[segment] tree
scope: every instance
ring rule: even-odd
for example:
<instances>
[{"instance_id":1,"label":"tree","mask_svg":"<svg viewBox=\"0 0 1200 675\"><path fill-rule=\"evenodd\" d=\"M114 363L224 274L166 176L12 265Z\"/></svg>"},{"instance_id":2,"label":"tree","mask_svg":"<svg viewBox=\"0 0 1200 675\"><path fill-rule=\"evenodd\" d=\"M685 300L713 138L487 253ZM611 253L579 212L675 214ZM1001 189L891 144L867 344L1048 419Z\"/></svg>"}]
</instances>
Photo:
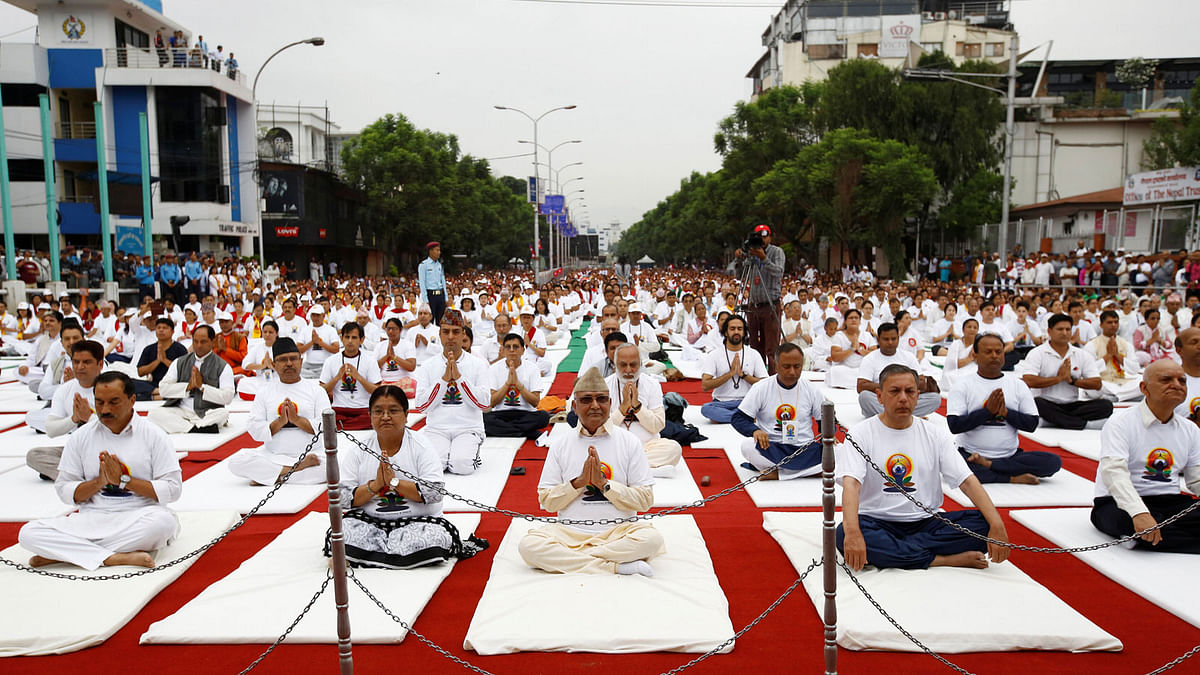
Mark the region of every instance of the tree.
<instances>
[{"instance_id":1,"label":"tree","mask_svg":"<svg viewBox=\"0 0 1200 675\"><path fill-rule=\"evenodd\" d=\"M904 219L918 212L938 191L937 181L926 157L916 148L894 140L878 140L862 129L840 129L827 133L820 143L803 148L794 158L782 161L755 183L759 205L769 209L795 207L806 211L817 232L845 245L863 245L873 243L882 247L895 270L904 269L901 242Z\"/></svg>"},{"instance_id":2,"label":"tree","mask_svg":"<svg viewBox=\"0 0 1200 675\"><path fill-rule=\"evenodd\" d=\"M1200 165L1200 82L1197 82L1191 91L1188 102L1180 109L1178 121L1163 117L1155 120L1152 136L1144 142L1145 157L1143 161L1143 167L1149 170L1165 169L1177 166L1191 167Z\"/></svg>"}]
</instances>

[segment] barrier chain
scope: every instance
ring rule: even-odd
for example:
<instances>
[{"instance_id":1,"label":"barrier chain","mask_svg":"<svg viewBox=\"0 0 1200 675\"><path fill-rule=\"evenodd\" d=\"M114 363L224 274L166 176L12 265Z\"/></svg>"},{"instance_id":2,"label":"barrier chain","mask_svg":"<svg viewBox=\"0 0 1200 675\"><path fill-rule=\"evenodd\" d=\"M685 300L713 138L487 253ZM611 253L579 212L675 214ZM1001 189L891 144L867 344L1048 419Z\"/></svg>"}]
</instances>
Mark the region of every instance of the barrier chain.
<instances>
[{"instance_id":1,"label":"barrier chain","mask_svg":"<svg viewBox=\"0 0 1200 675\"><path fill-rule=\"evenodd\" d=\"M444 485L427 481L404 470L345 430L339 431L362 450L380 461L385 462L398 474L422 487L481 510L531 522L540 522L587 526L606 525L614 526L619 524L636 522L679 513L689 510L703 507L710 502L745 488L749 485L762 480L765 475L776 470L806 450L812 443L820 441L820 436L816 435L810 440L800 445L798 449L775 464L743 481L710 496L685 505L677 506L654 512L619 518L591 519L569 519L523 513L486 504L462 495L455 494L447 490Z\"/></svg>"},{"instance_id":2,"label":"barrier chain","mask_svg":"<svg viewBox=\"0 0 1200 675\"><path fill-rule=\"evenodd\" d=\"M1094 545L1064 548L1031 546L1002 541L978 533L947 518L924 504L901 486L896 480L885 472L857 443L845 427L839 426L845 433L845 438L871 467L883 478L885 483L897 487L899 493L920 509L958 531L975 539L1006 548L1030 552L1051 554L1078 553L1100 550L1138 539L1145 535L1161 529L1200 508L1200 498L1186 508L1149 528L1109 541Z\"/></svg>"},{"instance_id":3,"label":"barrier chain","mask_svg":"<svg viewBox=\"0 0 1200 675\"><path fill-rule=\"evenodd\" d=\"M236 523L209 542L195 550L169 562L152 567L126 573L94 576L75 575L49 571L0 557L1 564L26 572L59 579L82 581L104 581L133 578L164 570L184 562L202 554L217 544L240 527L275 495L297 469L320 437L320 428L296 461L271 489L262 500L239 519Z\"/></svg>"},{"instance_id":4,"label":"barrier chain","mask_svg":"<svg viewBox=\"0 0 1200 675\"><path fill-rule=\"evenodd\" d=\"M244 675L255 668L283 642L315 604L319 597L326 591L328 586L332 580L333 574L331 569L327 569L327 573L325 579L317 591L303 608L300 613L280 636L263 652L250 664L244 669L238 675Z\"/></svg>"}]
</instances>

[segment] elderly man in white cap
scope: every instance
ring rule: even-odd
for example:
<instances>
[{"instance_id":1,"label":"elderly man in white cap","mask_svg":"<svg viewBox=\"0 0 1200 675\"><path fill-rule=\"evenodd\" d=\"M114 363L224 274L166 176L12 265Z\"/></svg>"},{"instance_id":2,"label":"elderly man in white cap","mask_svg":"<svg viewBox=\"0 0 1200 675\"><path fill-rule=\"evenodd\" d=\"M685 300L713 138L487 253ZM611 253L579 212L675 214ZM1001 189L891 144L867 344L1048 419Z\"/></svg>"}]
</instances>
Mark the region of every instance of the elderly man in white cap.
<instances>
[{"instance_id":1,"label":"elderly man in white cap","mask_svg":"<svg viewBox=\"0 0 1200 675\"><path fill-rule=\"evenodd\" d=\"M560 518L581 521L631 517L652 507L654 478L638 438L620 425L612 423L610 413L616 405L609 388L597 369L591 368L576 381L573 394L573 408L579 419L579 427L552 440L538 485L538 502L544 510L557 513ZM662 535L647 521L621 523L615 526L552 523L529 531L520 541L518 549L524 561L532 567L554 573L616 574L653 576L653 570L647 561L665 551Z\"/></svg>"},{"instance_id":2,"label":"elderly man in white cap","mask_svg":"<svg viewBox=\"0 0 1200 675\"><path fill-rule=\"evenodd\" d=\"M318 304L311 307L308 312L308 317L311 322L311 327L309 339L303 342L297 341L297 346L304 358L302 376L306 379L319 379L326 361L331 355L336 354L342 350L337 329L325 323L325 309Z\"/></svg>"},{"instance_id":3,"label":"elderly man in white cap","mask_svg":"<svg viewBox=\"0 0 1200 675\"><path fill-rule=\"evenodd\" d=\"M545 376L549 374L551 363L545 358L547 349L546 337L543 330L537 327L534 322L534 307L533 303L526 303L519 312L519 326L513 328L512 332L519 334L525 342L525 350L524 359L536 365L541 375Z\"/></svg>"}]
</instances>

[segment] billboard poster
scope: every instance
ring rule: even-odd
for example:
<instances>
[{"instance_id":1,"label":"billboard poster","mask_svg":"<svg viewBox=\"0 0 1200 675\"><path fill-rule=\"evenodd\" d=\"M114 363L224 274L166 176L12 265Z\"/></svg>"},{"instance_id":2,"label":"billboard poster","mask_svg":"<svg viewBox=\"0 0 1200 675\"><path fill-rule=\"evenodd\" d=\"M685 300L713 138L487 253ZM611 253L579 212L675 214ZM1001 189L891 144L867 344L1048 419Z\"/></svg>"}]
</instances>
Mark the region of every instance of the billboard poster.
<instances>
[{"instance_id":1,"label":"billboard poster","mask_svg":"<svg viewBox=\"0 0 1200 675\"><path fill-rule=\"evenodd\" d=\"M1157 203L1195 200L1200 199L1200 167L1184 167L1132 174L1128 177L1124 187L1123 204L1127 206Z\"/></svg>"},{"instance_id":2,"label":"billboard poster","mask_svg":"<svg viewBox=\"0 0 1200 675\"><path fill-rule=\"evenodd\" d=\"M263 181L262 188L264 202L264 214L292 216L297 217L303 216L302 199L302 174L298 172L268 171L263 173Z\"/></svg>"},{"instance_id":3,"label":"billboard poster","mask_svg":"<svg viewBox=\"0 0 1200 675\"><path fill-rule=\"evenodd\" d=\"M881 34L878 46L878 57L883 58L907 58L909 51L909 43L914 40L920 41L921 17L918 13L913 15L886 15L882 17Z\"/></svg>"}]
</instances>

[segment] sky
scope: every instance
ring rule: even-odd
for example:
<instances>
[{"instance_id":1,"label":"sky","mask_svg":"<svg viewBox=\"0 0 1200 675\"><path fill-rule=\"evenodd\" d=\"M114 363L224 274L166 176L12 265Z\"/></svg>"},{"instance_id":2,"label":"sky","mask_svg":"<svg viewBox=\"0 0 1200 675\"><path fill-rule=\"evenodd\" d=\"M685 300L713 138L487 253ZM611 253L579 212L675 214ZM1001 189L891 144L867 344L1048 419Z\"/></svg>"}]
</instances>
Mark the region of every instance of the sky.
<instances>
[{"instance_id":1,"label":"sky","mask_svg":"<svg viewBox=\"0 0 1200 675\"><path fill-rule=\"evenodd\" d=\"M332 119L346 131L355 131L388 113L402 113L418 126L457 135L462 152L491 160L495 175L531 176L531 157L509 157L529 152L533 124L522 115L493 108L497 105L520 108L534 117L559 106L578 106L548 114L538 126L539 143L548 148L577 138L553 152L552 163L561 170L567 193L582 188L573 209L597 227L617 220L627 227L676 189L692 171L707 172L721 167L712 143L718 122L751 93L745 74L764 51L760 37L783 0L693 0L696 4L717 3L733 7L656 7L629 0L627 5L585 4L579 1L453 0L163 0L165 14L235 54L250 78L272 51L289 42L317 35L326 38L325 47L297 46L275 58L259 80L260 103L329 105ZM1053 59L1199 56L1194 30L1200 23L1200 1L1177 0L1013 0L1011 15L1025 50L1053 38ZM0 36L37 23L31 14L0 3ZM29 42L34 38L31 30L0 39Z\"/></svg>"}]
</instances>

